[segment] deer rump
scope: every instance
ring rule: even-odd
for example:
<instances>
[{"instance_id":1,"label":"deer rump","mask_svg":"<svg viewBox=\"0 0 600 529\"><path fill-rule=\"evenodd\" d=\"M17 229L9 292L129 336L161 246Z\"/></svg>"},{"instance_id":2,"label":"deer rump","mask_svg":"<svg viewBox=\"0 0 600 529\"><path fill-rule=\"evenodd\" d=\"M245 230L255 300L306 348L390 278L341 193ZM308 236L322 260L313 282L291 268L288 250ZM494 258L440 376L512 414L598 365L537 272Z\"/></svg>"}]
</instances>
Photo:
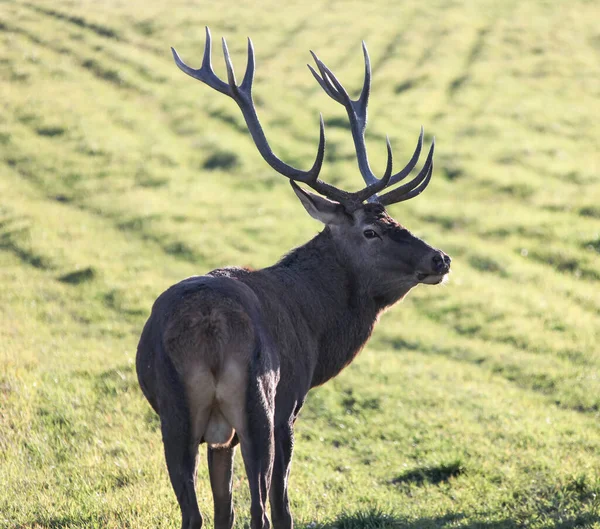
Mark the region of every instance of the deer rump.
<instances>
[{"instance_id":1,"label":"deer rump","mask_svg":"<svg viewBox=\"0 0 600 529\"><path fill-rule=\"evenodd\" d=\"M146 365L139 367L142 390L160 417L168 413L172 417L186 412L190 420L190 439L195 445L205 443L218 448L230 445L236 433L245 434L248 429L247 403L255 401L251 394L257 390L248 383L266 377L270 379L267 384L257 384L274 389L278 380L278 359L271 346L272 341L265 326L261 324L261 304L251 288L234 278L207 275L188 278L168 289L156 301L141 337L138 351L145 350L138 358L147 358ZM262 397L263 411L272 418L274 414L273 403ZM178 399L179 408L173 409L173 394L185 397L185 403Z\"/></svg>"}]
</instances>

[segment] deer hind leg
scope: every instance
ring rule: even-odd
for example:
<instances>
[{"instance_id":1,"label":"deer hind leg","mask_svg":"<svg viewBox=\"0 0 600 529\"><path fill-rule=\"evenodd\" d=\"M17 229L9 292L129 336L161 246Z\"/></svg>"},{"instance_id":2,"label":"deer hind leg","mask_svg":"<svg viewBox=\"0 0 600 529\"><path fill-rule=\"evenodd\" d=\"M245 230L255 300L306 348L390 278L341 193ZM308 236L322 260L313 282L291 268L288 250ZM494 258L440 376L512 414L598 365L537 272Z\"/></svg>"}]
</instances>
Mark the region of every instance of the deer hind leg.
<instances>
[{"instance_id":1,"label":"deer hind leg","mask_svg":"<svg viewBox=\"0 0 600 529\"><path fill-rule=\"evenodd\" d=\"M247 389L246 408L246 423L247 427L243 432L239 432L243 459L248 479L251 496L251 529L269 529L270 524L266 514L266 504L271 484L274 456L274 427L273 423L274 407L274 398L276 381L272 375L268 374L257 378L252 377Z\"/></svg>"},{"instance_id":2,"label":"deer hind leg","mask_svg":"<svg viewBox=\"0 0 600 529\"><path fill-rule=\"evenodd\" d=\"M233 467L235 448L235 444L233 441L229 446L219 447L209 446L207 454L210 479L214 503L214 523L215 529L232 529L235 517L233 508L232 497L232 489Z\"/></svg>"},{"instance_id":3,"label":"deer hind leg","mask_svg":"<svg viewBox=\"0 0 600 529\"><path fill-rule=\"evenodd\" d=\"M165 455L170 478L174 490L182 513L182 529L200 529L202 525L202 517L199 511L195 490L196 478L196 469L198 445L191 440L189 425L185 426L179 421L173 421L168 419L163 420L162 430Z\"/></svg>"},{"instance_id":4,"label":"deer hind leg","mask_svg":"<svg viewBox=\"0 0 600 529\"><path fill-rule=\"evenodd\" d=\"M165 383L159 402L162 435L167 466L171 482L182 513L182 529L200 529L202 525L202 517L199 511L195 490L196 478L196 469L198 453L198 441L193 432L193 427L187 402L182 388L177 386L176 378L165 377ZM172 366L167 365L166 368L170 370ZM171 379L166 383L167 378Z\"/></svg>"},{"instance_id":5,"label":"deer hind leg","mask_svg":"<svg viewBox=\"0 0 600 529\"><path fill-rule=\"evenodd\" d=\"M286 423L277 427L275 431L275 450L274 465L270 495L270 500L272 520L275 529L293 529L293 521L290 509L288 495L288 482L291 464L293 449L293 428L290 418L290 423Z\"/></svg>"}]
</instances>

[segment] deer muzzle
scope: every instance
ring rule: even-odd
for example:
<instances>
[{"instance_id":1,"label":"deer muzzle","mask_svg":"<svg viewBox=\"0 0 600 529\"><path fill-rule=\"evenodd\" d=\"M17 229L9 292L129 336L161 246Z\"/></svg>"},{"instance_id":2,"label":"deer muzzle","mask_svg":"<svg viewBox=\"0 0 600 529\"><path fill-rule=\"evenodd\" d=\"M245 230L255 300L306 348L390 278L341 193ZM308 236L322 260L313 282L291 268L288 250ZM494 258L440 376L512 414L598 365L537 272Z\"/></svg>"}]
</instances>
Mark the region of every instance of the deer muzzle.
<instances>
[{"instance_id":1,"label":"deer muzzle","mask_svg":"<svg viewBox=\"0 0 600 529\"><path fill-rule=\"evenodd\" d=\"M430 254L423 259L420 267L417 273L417 278L421 283L430 284L437 284L443 281L445 277L450 271L451 258L443 252L438 250L434 250L432 255Z\"/></svg>"}]
</instances>

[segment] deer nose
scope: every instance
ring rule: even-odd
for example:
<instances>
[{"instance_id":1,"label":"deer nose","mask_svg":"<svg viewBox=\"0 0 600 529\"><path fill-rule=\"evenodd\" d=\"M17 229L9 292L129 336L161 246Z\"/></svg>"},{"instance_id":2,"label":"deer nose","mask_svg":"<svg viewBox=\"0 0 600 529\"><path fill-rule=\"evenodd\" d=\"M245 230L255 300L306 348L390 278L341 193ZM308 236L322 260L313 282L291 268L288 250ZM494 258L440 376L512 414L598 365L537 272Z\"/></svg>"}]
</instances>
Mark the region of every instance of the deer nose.
<instances>
[{"instance_id":1,"label":"deer nose","mask_svg":"<svg viewBox=\"0 0 600 529\"><path fill-rule=\"evenodd\" d=\"M438 252L433 256L432 261L433 269L435 272L440 274L448 272L450 268L451 258L447 255L442 252Z\"/></svg>"}]
</instances>

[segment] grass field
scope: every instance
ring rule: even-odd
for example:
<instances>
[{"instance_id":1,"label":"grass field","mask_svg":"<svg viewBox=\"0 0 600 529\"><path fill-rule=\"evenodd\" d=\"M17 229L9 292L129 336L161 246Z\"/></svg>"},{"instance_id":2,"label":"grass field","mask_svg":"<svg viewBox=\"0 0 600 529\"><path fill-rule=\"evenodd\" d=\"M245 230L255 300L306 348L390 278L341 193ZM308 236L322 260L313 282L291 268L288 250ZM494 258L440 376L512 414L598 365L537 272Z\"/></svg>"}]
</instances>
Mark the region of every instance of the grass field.
<instances>
[{"instance_id":1,"label":"grass field","mask_svg":"<svg viewBox=\"0 0 600 529\"><path fill-rule=\"evenodd\" d=\"M212 2L0 0L0 528L179 528L179 511L166 474L158 421L138 389L134 366L136 343L154 298L175 281L225 265L265 266L321 229L304 211L283 177L270 170L257 153L234 103L178 71L168 49L173 45L189 65L200 66L206 24L216 40L225 35L240 79L245 65L245 37L252 36L258 57L255 92L259 113L276 153L288 162L308 168L316 151L319 110L324 112L328 142L324 179L354 190L361 185L343 109L321 91L305 66L312 48L355 95L363 79L361 38L369 44L374 74L367 140L376 174L383 172L386 133L390 135L398 164L410 156L421 125L437 139L435 175L425 195L389 210L401 222L453 257L453 274L446 288L420 287L382 319L368 347L340 377L311 393L299 421L290 495L297 527L310 529L551 528L600 527L600 6L585 0L492 1L314 2L285 7L274 1L224 3ZM239 528L249 524L249 496L239 453L234 488ZM199 497L208 525L212 527L212 508L205 464L199 470ZM212 56L217 74L225 75L218 45Z\"/></svg>"}]
</instances>

